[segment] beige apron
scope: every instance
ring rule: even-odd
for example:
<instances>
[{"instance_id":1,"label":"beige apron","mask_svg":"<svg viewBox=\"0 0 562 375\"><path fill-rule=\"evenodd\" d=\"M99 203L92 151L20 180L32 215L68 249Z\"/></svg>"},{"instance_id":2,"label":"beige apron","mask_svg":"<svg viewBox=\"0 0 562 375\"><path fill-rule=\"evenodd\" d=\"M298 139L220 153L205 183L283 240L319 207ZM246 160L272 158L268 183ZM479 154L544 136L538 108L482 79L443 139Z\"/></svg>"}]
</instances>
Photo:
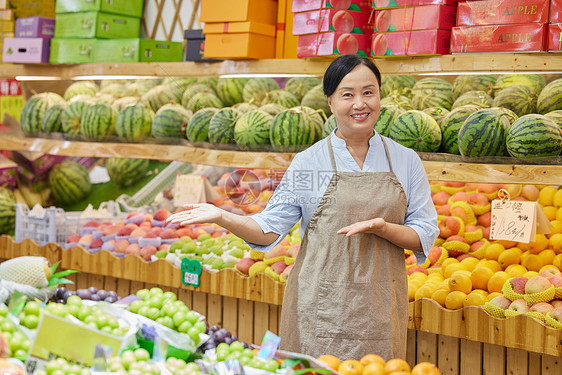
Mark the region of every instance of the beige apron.
<instances>
[{"instance_id":1,"label":"beige apron","mask_svg":"<svg viewBox=\"0 0 562 375\"><path fill-rule=\"evenodd\" d=\"M386 144L381 136L391 172L341 172L337 171L330 137L327 142L334 174L306 229L298 256L286 286L282 310L280 335L282 349L318 357L323 354L333 354L342 359L359 359L370 353L378 354L386 360L393 358L405 358L408 315L407 281L403 249L373 234L358 233L350 237L336 234L339 229L356 222L381 217L390 223L403 224L407 208L406 196L394 173Z\"/></svg>"}]
</instances>

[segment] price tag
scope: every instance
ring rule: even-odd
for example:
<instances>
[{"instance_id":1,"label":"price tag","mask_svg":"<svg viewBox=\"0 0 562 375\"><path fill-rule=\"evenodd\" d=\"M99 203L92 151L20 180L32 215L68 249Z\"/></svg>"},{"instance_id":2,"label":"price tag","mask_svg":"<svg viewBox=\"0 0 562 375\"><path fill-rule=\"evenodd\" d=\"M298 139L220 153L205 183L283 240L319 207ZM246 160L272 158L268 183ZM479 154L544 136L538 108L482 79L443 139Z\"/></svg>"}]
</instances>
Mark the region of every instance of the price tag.
<instances>
[{"instance_id":1,"label":"price tag","mask_svg":"<svg viewBox=\"0 0 562 375\"><path fill-rule=\"evenodd\" d=\"M185 285L190 285L196 288L200 285L200 279L202 272L202 268L201 263L197 260L192 260L188 258L184 258L181 263L182 279L182 283Z\"/></svg>"},{"instance_id":2,"label":"price tag","mask_svg":"<svg viewBox=\"0 0 562 375\"><path fill-rule=\"evenodd\" d=\"M256 357L263 360L266 360L270 358L274 358L278 348L281 338L268 330L264 335L261 345Z\"/></svg>"}]
</instances>

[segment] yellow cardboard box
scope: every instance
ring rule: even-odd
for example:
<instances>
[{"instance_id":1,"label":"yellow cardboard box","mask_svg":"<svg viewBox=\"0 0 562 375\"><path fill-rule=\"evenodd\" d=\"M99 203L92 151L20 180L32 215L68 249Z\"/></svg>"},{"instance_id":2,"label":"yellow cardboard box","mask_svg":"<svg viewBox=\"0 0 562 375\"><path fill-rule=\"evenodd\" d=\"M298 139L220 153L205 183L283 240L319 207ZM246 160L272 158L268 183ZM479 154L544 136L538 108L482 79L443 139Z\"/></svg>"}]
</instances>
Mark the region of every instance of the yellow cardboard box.
<instances>
[{"instance_id":1,"label":"yellow cardboard box","mask_svg":"<svg viewBox=\"0 0 562 375\"><path fill-rule=\"evenodd\" d=\"M16 32L15 31L15 22L13 21L1 21L0 19L0 33Z\"/></svg>"},{"instance_id":2,"label":"yellow cardboard box","mask_svg":"<svg viewBox=\"0 0 562 375\"><path fill-rule=\"evenodd\" d=\"M254 22L228 22L224 23L205 23L203 31L205 38L205 45L204 58L231 59L260 59L275 58L275 50L276 46L275 39L275 26L271 25Z\"/></svg>"},{"instance_id":3,"label":"yellow cardboard box","mask_svg":"<svg viewBox=\"0 0 562 375\"><path fill-rule=\"evenodd\" d=\"M0 0L0 9L8 9L10 8L9 4L9 0Z\"/></svg>"},{"instance_id":4,"label":"yellow cardboard box","mask_svg":"<svg viewBox=\"0 0 562 375\"><path fill-rule=\"evenodd\" d=\"M228 22L257 22L262 24L275 25L277 20L278 1L274 0L238 0L234 1L230 0L202 0L201 9L200 21L205 23Z\"/></svg>"},{"instance_id":5,"label":"yellow cardboard box","mask_svg":"<svg viewBox=\"0 0 562 375\"><path fill-rule=\"evenodd\" d=\"M294 36L292 33L293 25L292 0L279 0L279 3L277 15L277 24L276 29L277 33L276 38L276 58L297 58L297 52L298 36Z\"/></svg>"},{"instance_id":6,"label":"yellow cardboard box","mask_svg":"<svg viewBox=\"0 0 562 375\"><path fill-rule=\"evenodd\" d=\"M14 21L14 13L12 9L0 9L0 20L9 21Z\"/></svg>"}]
</instances>

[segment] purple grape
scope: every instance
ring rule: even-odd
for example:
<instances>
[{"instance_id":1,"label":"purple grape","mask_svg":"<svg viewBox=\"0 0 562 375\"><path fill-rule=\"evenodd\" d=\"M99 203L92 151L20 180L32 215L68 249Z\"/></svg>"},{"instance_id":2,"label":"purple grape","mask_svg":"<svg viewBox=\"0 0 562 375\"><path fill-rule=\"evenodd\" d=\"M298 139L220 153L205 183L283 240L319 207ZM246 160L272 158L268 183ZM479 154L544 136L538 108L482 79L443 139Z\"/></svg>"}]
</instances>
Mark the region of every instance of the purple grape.
<instances>
[{"instance_id":1,"label":"purple grape","mask_svg":"<svg viewBox=\"0 0 562 375\"><path fill-rule=\"evenodd\" d=\"M101 300L99 296L96 294L92 294L91 296L91 300L94 301L99 301Z\"/></svg>"},{"instance_id":2,"label":"purple grape","mask_svg":"<svg viewBox=\"0 0 562 375\"><path fill-rule=\"evenodd\" d=\"M226 333L221 329L219 331L215 332L215 333L214 337L216 341L223 342L226 337Z\"/></svg>"},{"instance_id":3,"label":"purple grape","mask_svg":"<svg viewBox=\"0 0 562 375\"><path fill-rule=\"evenodd\" d=\"M251 349L250 345L244 342L243 341L244 348L249 349Z\"/></svg>"},{"instance_id":4,"label":"purple grape","mask_svg":"<svg viewBox=\"0 0 562 375\"><path fill-rule=\"evenodd\" d=\"M225 337L224 342L229 345L232 343L232 339L229 337Z\"/></svg>"},{"instance_id":5,"label":"purple grape","mask_svg":"<svg viewBox=\"0 0 562 375\"><path fill-rule=\"evenodd\" d=\"M233 342L238 341L239 341L236 335L231 335L231 338Z\"/></svg>"},{"instance_id":6,"label":"purple grape","mask_svg":"<svg viewBox=\"0 0 562 375\"><path fill-rule=\"evenodd\" d=\"M98 292L98 289L95 287L90 287L89 286L88 291L90 291L90 293L94 294Z\"/></svg>"},{"instance_id":7,"label":"purple grape","mask_svg":"<svg viewBox=\"0 0 562 375\"><path fill-rule=\"evenodd\" d=\"M61 288L57 288L57 290L55 292L55 297L58 299L64 298L63 297L67 290L65 287L59 287Z\"/></svg>"},{"instance_id":8,"label":"purple grape","mask_svg":"<svg viewBox=\"0 0 562 375\"><path fill-rule=\"evenodd\" d=\"M104 301L109 303L113 303L117 301L118 300L114 297L109 296L105 298ZM99 296L99 292L97 295Z\"/></svg>"},{"instance_id":9,"label":"purple grape","mask_svg":"<svg viewBox=\"0 0 562 375\"><path fill-rule=\"evenodd\" d=\"M64 305L65 301L64 299L57 299L56 302L59 303L63 303Z\"/></svg>"},{"instance_id":10,"label":"purple grape","mask_svg":"<svg viewBox=\"0 0 562 375\"><path fill-rule=\"evenodd\" d=\"M67 290L64 294L62 298L65 302L66 304L66 301L68 298L69 297L76 294L74 291L69 291Z\"/></svg>"},{"instance_id":11,"label":"purple grape","mask_svg":"<svg viewBox=\"0 0 562 375\"><path fill-rule=\"evenodd\" d=\"M104 300L109 296L107 291L106 291L102 289L97 292L97 295L101 298L99 299Z\"/></svg>"},{"instance_id":12,"label":"purple grape","mask_svg":"<svg viewBox=\"0 0 562 375\"><path fill-rule=\"evenodd\" d=\"M214 332L218 331L221 328L217 325L214 325L210 327L209 330L209 331Z\"/></svg>"},{"instance_id":13,"label":"purple grape","mask_svg":"<svg viewBox=\"0 0 562 375\"><path fill-rule=\"evenodd\" d=\"M92 294L91 294L89 290L85 289L78 289L76 293L76 295L82 299L91 299Z\"/></svg>"},{"instance_id":14,"label":"purple grape","mask_svg":"<svg viewBox=\"0 0 562 375\"><path fill-rule=\"evenodd\" d=\"M116 292L114 291L109 291L108 294L108 296L115 297L113 298L119 299L119 298Z\"/></svg>"}]
</instances>

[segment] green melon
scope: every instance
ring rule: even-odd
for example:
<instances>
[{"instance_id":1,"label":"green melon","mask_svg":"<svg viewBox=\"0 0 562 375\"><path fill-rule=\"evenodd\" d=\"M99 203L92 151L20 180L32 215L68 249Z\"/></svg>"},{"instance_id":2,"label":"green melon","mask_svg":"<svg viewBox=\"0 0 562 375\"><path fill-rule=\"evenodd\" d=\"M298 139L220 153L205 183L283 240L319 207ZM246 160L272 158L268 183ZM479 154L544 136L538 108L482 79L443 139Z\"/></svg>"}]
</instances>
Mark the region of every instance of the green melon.
<instances>
[{"instance_id":1,"label":"green melon","mask_svg":"<svg viewBox=\"0 0 562 375\"><path fill-rule=\"evenodd\" d=\"M392 105L381 105L380 114L374 126L375 131L384 136L389 136L390 132L390 128L394 121L403 111L399 107Z\"/></svg>"},{"instance_id":2,"label":"green melon","mask_svg":"<svg viewBox=\"0 0 562 375\"><path fill-rule=\"evenodd\" d=\"M91 190L91 184L88 172L84 166L74 161L67 160L55 165L49 172L49 182L52 194L57 201L63 204L72 204L80 201L87 197Z\"/></svg>"},{"instance_id":3,"label":"green melon","mask_svg":"<svg viewBox=\"0 0 562 375\"><path fill-rule=\"evenodd\" d=\"M416 93L412 98L411 102L413 107L418 110L422 110L427 108L438 107L450 110L453 104L453 99L451 91L443 91L431 89L427 88L422 91L417 91Z\"/></svg>"},{"instance_id":4,"label":"green melon","mask_svg":"<svg viewBox=\"0 0 562 375\"><path fill-rule=\"evenodd\" d=\"M558 79L551 82L547 85L543 89L538 97L537 104L537 109L539 113L544 114L557 110L562 110L562 79Z\"/></svg>"},{"instance_id":5,"label":"green melon","mask_svg":"<svg viewBox=\"0 0 562 375\"><path fill-rule=\"evenodd\" d=\"M514 157L523 158L555 156L560 155L562 148L562 131L559 125L551 119L545 116L537 114L530 114L521 117L514 122L510 127L507 133L506 142L506 147L509 154Z\"/></svg>"},{"instance_id":6,"label":"green melon","mask_svg":"<svg viewBox=\"0 0 562 375\"><path fill-rule=\"evenodd\" d=\"M269 135L273 117L267 112L256 110L247 113L241 116L236 122L234 129L234 137L236 144L244 148L252 148L253 146L269 144L270 142Z\"/></svg>"},{"instance_id":7,"label":"green melon","mask_svg":"<svg viewBox=\"0 0 562 375\"><path fill-rule=\"evenodd\" d=\"M160 80L156 79L145 79L141 80L138 80L134 82L127 85L125 91L124 96L136 96L140 97L145 94L151 89L155 87L159 84Z\"/></svg>"},{"instance_id":8,"label":"green melon","mask_svg":"<svg viewBox=\"0 0 562 375\"><path fill-rule=\"evenodd\" d=\"M331 115L326 121L323 127L322 137L324 138L331 134L337 127L337 120L336 120L334 115Z\"/></svg>"},{"instance_id":9,"label":"green melon","mask_svg":"<svg viewBox=\"0 0 562 375\"><path fill-rule=\"evenodd\" d=\"M106 136L115 135L115 122L117 114L112 108L112 107L106 104L96 104L89 107L84 113L81 123L81 134L90 139L97 140Z\"/></svg>"},{"instance_id":10,"label":"green melon","mask_svg":"<svg viewBox=\"0 0 562 375\"><path fill-rule=\"evenodd\" d=\"M208 134L209 142L221 144L235 144L234 133L234 128L237 121L241 115L241 112L233 108L227 108L229 107L218 110L210 120Z\"/></svg>"},{"instance_id":11,"label":"green melon","mask_svg":"<svg viewBox=\"0 0 562 375\"><path fill-rule=\"evenodd\" d=\"M300 101L291 93L287 91L283 90L274 90L267 93L261 104L262 105L271 104L271 103L280 105L287 108L295 107L299 105Z\"/></svg>"},{"instance_id":12,"label":"green melon","mask_svg":"<svg viewBox=\"0 0 562 375\"><path fill-rule=\"evenodd\" d=\"M510 125L507 115L490 108L491 109L482 109L469 116L462 125L458 135L458 146L461 155L469 157L502 156L506 155L505 138Z\"/></svg>"},{"instance_id":13,"label":"green melon","mask_svg":"<svg viewBox=\"0 0 562 375\"><path fill-rule=\"evenodd\" d=\"M118 185L124 187L128 187L133 185L141 180L146 176L149 169L149 160L147 159L114 158L108 158L106 161L105 166L112 181Z\"/></svg>"},{"instance_id":14,"label":"green melon","mask_svg":"<svg viewBox=\"0 0 562 375\"><path fill-rule=\"evenodd\" d=\"M475 105L466 105L457 108L448 113L442 120L440 124L441 132L442 132L441 151L452 154L460 155L458 144L458 134L461 127L467 118L472 114L482 108Z\"/></svg>"},{"instance_id":15,"label":"green melon","mask_svg":"<svg viewBox=\"0 0 562 375\"><path fill-rule=\"evenodd\" d=\"M42 118L46 111L52 106L58 103L63 103L64 100L59 94L47 92L33 95L25 104L20 115L20 123L22 130L25 134L34 134L41 130L41 124Z\"/></svg>"},{"instance_id":16,"label":"green melon","mask_svg":"<svg viewBox=\"0 0 562 375\"><path fill-rule=\"evenodd\" d=\"M77 101L70 104L65 108L61 115L62 132L68 134L76 135L77 134L81 134L81 126L82 118L87 109L92 105L88 102Z\"/></svg>"},{"instance_id":17,"label":"green melon","mask_svg":"<svg viewBox=\"0 0 562 375\"><path fill-rule=\"evenodd\" d=\"M160 108L166 104L175 103L181 103L182 97L182 92L173 88L169 86L164 86L161 85L154 87L144 94L142 95L141 100L146 103L156 113Z\"/></svg>"},{"instance_id":18,"label":"green melon","mask_svg":"<svg viewBox=\"0 0 562 375\"><path fill-rule=\"evenodd\" d=\"M77 81L69 86L65 91L64 95L64 99L67 101L73 97L77 95L86 95L92 97L99 91L99 87L92 81Z\"/></svg>"},{"instance_id":19,"label":"green melon","mask_svg":"<svg viewBox=\"0 0 562 375\"><path fill-rule=\"evenodd\" d=\"M395 119L390 128L389 137L404 146L419 152L437 152L441 143L441 131L436 121L429 115L423 112L415 110L410 110L401 114Z\"/></svg>"},{"instance_id":20,"label":"green melon","mask_svg":"<svg viewBox=\"0 0 562 375\"><path fill-rule=\"evenodd\" d=\"M390 105L398 107L405 111L414 109L413 108L411 100L411 99L405 96L401 96L395 93L391 93L391 94L380 100L381 107L383 105Z\"/></svg>"},{"instance_id":21,"label":"green melon","mask_svg":"<svg viewBox=\"0 0 562 375\"><path fill-rule=\"evenodd\" d=\"M15 220L16 212L15 208L16 202L15 198L11 190L4 186L0 186L0 234L8 234L13 235L15 227Z\"/></svg>"},{"instance_id":22,"label":"green melon","mask_svg":"<svg viewBox=\"0 0 562 375\"><path fill-rule=\"evenodd\" d=\"M223 103L216 95L208 93L201 92L194 95L190 100L186 107L189 110L195 113L201 109L210 107L217 108L223 108Z\"/></svg>"},{"instance_id":23,"label":"green melon","mask_svg":"<svg viewBox=\"0 0 562 375\"><path fill-rule=\"evenodd\" d=\"M242 103L238 103L231 107L237 110L238 112L243 113L247 113L247 112L259 109L260 108L256 105L244 102Z\"/></svg>"},{"instance_id":24,"label":"green melon","mask_svg":"<svg viewBox=\"0 0 562 375\"><path fill-rule=\"evenodd\" d=\"M244 87L243 92L243 97L244 101L252 103L252 104L261 103L267 93L273 90L279 90L279 85L273 78L265 77L263 78L253 78L248 81Z\"/></svg>"},{"instance_id":25,"label":"green melon","mask_svg":"<svg viewBox=\"0 0 562 375\"><path fill-rule=\"evenodd\" d=\"M549 112L548 113L544 115L553 120L562 128L562 110L557 110Z\"/></svg>"},{"instance_id":26,"label":"green melon","mask_svg":"<svg viewBox=\"0 0 562 375\"><path fill-rule=\"evenodd\" d=\"M192 116L187 125L185 129L185 134L187 139L191 142L205 142L209 140L208 135L210 122L212 118L218 111L216 108L205 108L200 110Z\"/></svg>"},{"instance_id":27,"label":"green melon","mask_svg":"<svg viewBox=\"0 0 562 375\"><path fill-rule=\"evenodd\" d=\"M441 92L445 95L450 94L452 99L452 90L453 86L448 82L442 79L438 78L425 78L416 82L412 89L412 96L415 96L419 94L427 93L426 89L427 90L432 90L432 92Z\"/></svg>"},{"instance_id":28,"label":"green melon","mask_svg":"<svg viewBox=\"0 0 562 375\"><path fill-rule=\"evenodd\" d=\"M200 77L197 82L198 84L202 84L207 86L211 88L214 92L217 92L218 90L218 81L219 79L220 78L212 76L214 77Z\"/></svg>"},{"instance_id":29,"label":"green melon","mask_svg":"<svg viewBox=\"0 0 562 375\"><path fill-rule=\"evenodd\" d=\"M142 104L135 104L137 105L128 106L117 115L115 126L115 131L118 136L133 139L137 139L152 136L152 123L155 116L154 112Z\"/></svg>"},{"instance_id":30,"label":"green melon","mask_svg":"<svg viewBox=\"0 0 562 375\"><path fill-rule=\"evenodd\" d=\"M185 131L187 124L193 116L193 114L182 106L178 104L167 104L158 110L152 122L151 134L155 138L168 138L185 139Z\"/></svg>"},{"instance_id":31,"label":"green melon","mask_svg":"<svg viewBox=\"0 0 562 375\"><path fill-rule=\"evenodd\" d=\"M503 107L511 110L518 116L523 116L531 113L535 113L537 108L537 93L532 89L524 85L512 85L496 93L493 103L493 107Z\"/></svg>"},{"instance_id":32,"label":"green melon","mask_svg":"<svg viewBox=\"0 0 562 375\"><path fill-rule=\"evenodd\" d=\"M197 94L202 93L206 93L216 95L216 92L210 87L206 85L197 83L191 86L183 92L181 103L186 108L188 104L191 99L192 98Z\"/></svg>"},{"instance_id":33,"label":"green melon","mask_svg":"<svg viewBox=\"0 0 562 375\"><path fill-rule=\"evenodd\" d=\"M198 78L194 77L167 77L163 79L162 85L166 86L170 86L179 91L183 93L187 89L198 82Z\"/></svg>"},{"instance_id":34,"label":"green melon","mask_svg":"<svg viewBox=\"0 0 562 375\"><path fill-rule=\"evenodd\" d=\"M460 75L453 81L453 99L456 101L459 97L465 93L473 91L483 91L490 96L492 94L494 85L496 81L496 77L493 75Z\"/></svg>"},{"instance_id":35,"label":"green melon","mask_svg":"<svg viewBox=\"0 0 562 375\"><path fill-rule=\"evenodd\" d=\"M427 108L422 111L423 112L428 114L440 125L445 116L450 113L450 111L444 108L437 107L433 107L431 108Z\"/></svg>"},{"instance_id":36,"label":"green melon","mask_svg":"<svg viewBox=\"0 0 562 375\"><path fill-rule=\"evenodd\" d=\"M260 107L258 109L266 112L272 115L272 116L276 116L276 115L284 110L288 109L278 104L270 103L272 104L267 104Z\"/></svg>"},{"instance_id":37,"label":"green melon","mask_svg":"<svg viewBox=\"0 0 562 375\"><path fill-rule=\"evenodd\" d=\"M99 93L106 94L108 94L116 98L119 98L125 96L126 90L126 86L123 84L117 83L113 83L109 85L104 85L104 87L100 89Z\"/></svg>"},{"instance_id":38,"label":"green melon","mask_svg":"<svg viewBox=\"0 0 562 375\"><path fill-rule=\"evenodd\" d=\"M66 103L58 103L51 106L44 114L41 120L41 131L45 133L53 133L62 131L62 126L61 117L62 113L66 107Z\"/></svg>"},{"instance_id":39,"label":"green melon","mask_svg":"<svg viewBox=\"0 0 562 375\"><path fill-rule=\"evenodd\" d=\"M216 88L217 96L220 98L224 105L229 107L233 105L244 101L243 94L244 87L249 80L248 78L225 78L219 77L217 84L217 90Z\"/></svg>"},{"instance_id":40,"label":"green melon","mask_svg":"<svg viewBox=\"0 0 562 375\"><path fill-rule=\"evenodd\" d=\"M318 111L306 106L297 106L290 109L298 111L302 111L308 115L312 124L317 128L317 132L321 133L324 126L325 122L327 119L324 114L323 111Z\"/></svg>"},{"instance_id":41,"label":"green melon","mask_svg":"<svg viewBox=\"0 0 562 375\"><path fill-rule=\"evenodd\" d=\"M321 84L320 80L315 77L293 77L288 79L284 87L284 90L289 92L295 96L300 102L306 93L307 93L315 87Z\"/></svg>"},{"instance_id":42,"label":"green melon","mask_svg":"<svg viewBox=\"0 0 562 375\"><path fill-rule=\"evenodd\" d=\"M113 102L112 106L114 110L118 113L119 113L127 107L129 106L133 106L142 103L139 97L128 96L117 99Z\"/></svg>"},{"instance_id":43,"label":"green melon","mask_svg":"<svg viewBox=\"0 0 562 375\"><path fill-rule=\"evenodd\" d=\"M328 103L328 99L324 93L322 85L318 85L303 96L301 103L302 106L306 106L312 108L316 110L322 110L326 117L331 115L331 111L330 107Z\"/></svg>"},{"instance_id":44,"label":"green melon","mask_svg":"<svg viewBox=\"0 0 562 375\"><path fill-rule=\"evenodd\" d=\"M490 108L493 104L493 98L484 91L468 91L459 96L455 101L451 109L455 109L462 106L469 105L475 105L481 108Z\"/></svg>"}]
</instances>

